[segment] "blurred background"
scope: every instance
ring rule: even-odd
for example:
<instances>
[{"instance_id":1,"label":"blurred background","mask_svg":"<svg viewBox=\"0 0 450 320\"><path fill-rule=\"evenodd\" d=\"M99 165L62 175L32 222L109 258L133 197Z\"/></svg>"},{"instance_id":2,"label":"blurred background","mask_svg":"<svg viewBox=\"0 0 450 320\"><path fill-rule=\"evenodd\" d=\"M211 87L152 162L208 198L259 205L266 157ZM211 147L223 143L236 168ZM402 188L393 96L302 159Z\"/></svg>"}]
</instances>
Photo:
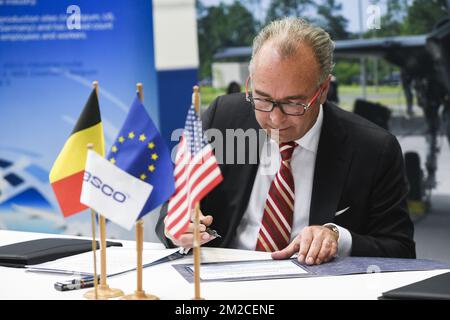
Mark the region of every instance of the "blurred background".
<instances>
[{"instance_id":1,"label":"blurred background","mask_svg":"<svg viewBox=\"0 0 450 320\"><path fill-rule=\"evenodd\" d=\"M389 130L398 137L404 153L407 173L411 188L408 202L416 230L417 256L450 262L450 251L447 246L450 241L450 22L450 0L253 0L233 1L205 0L168 0L102 1L0 0L0 229L90 235L89 216L87 212L65 219L61 215L48 182L48 171L67 138L91 90L91 81L98 80L100 84L100 104L107 148L111 146L135 94L135 83L144 83L144 104L167 142L173 147L177 141L172 135L173 129L182 128L194 85L200 84L203 111L217 96L230 92L243 91L251 52L252 39L263 26L274 19L289 16L303 17L327 30L336 44L332 89L327 98L346 110L357 113ZM156 212L146 216L146 241L157 241L153 229L157 216ZM134 233L108 224L108 237L134 239Z\"/></svg>"},{"instance_id":2,"label":"blurred background","mask_svg":"<svg viewBox=\"0 0 450 320\"><path fill-rule=\"evenodd\" d=\"M198 2L197 10L200 63L199 70L205 106L218 95L230 92L230 83L234 89L238 83L243 92L247 75L253 35L264 25L274 19L286 16L300 16L325 29L335 42L335 63L332 85L328 98L344 109L358 114L389 130L396 135L403 149L410 188L408 203L412 219L415 224L415 237L418 257L450 261L450 251L447 246L450 240L450 154L449 150L450 134L450 2L445 0L440 1L414 0L375 1L353 0L344 1L334 0L315 1L305 0L254 0L245 2L204 0Z\"/></svg>"}]
</instances>

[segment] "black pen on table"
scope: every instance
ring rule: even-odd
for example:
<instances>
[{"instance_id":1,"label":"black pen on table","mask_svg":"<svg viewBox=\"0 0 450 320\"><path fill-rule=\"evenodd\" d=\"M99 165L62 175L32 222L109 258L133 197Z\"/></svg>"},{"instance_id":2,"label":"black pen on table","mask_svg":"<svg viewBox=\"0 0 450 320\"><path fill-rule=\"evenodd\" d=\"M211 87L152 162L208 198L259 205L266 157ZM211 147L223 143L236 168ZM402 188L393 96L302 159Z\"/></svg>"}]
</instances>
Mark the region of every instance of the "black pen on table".
<instances>
[{"instance_id":1,"label":"black pen on table","mask_svg":"<svg viewBox=\"0 0 450 320\"><path fill-rule=\"evenodd\" d=\"M81 289L86 288L90 288L94 286L94 277L92 276L85 276L87 277L82 277L78 279L74 279L65 281L57 282L54 284L54 288L59 291L67 291ZM100 276L98 276L98 281L100 281Z\"/></svg>"}]
</instances>

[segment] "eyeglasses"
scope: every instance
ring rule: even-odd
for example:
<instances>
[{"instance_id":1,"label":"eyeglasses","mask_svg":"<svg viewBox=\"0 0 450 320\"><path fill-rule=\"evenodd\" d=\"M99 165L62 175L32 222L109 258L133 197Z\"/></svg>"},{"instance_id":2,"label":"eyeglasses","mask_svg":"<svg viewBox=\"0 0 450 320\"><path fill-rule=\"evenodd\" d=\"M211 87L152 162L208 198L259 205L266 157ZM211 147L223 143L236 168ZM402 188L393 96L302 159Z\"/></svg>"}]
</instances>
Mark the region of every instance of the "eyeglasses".
<instances>
[{"instance_id":1,"label":"eyeglasses","mask_svg":"<svg viewBox=\"0 0 450 320\"><path fill-rule=\"evenodd\" d=\"M268 99L264 98L257 98L253 97L252 93L248 91L248 87L250 79L249 76L246 81L246 100L251 103L254 109L263 112L272 112L275 107L279 107L282 112L287 115L300 116L304 115L307 110L315 103L322 92L321 87L319 87L317 91L309 102L309 103L282 102Z\"/></svg>"}]
</instances>

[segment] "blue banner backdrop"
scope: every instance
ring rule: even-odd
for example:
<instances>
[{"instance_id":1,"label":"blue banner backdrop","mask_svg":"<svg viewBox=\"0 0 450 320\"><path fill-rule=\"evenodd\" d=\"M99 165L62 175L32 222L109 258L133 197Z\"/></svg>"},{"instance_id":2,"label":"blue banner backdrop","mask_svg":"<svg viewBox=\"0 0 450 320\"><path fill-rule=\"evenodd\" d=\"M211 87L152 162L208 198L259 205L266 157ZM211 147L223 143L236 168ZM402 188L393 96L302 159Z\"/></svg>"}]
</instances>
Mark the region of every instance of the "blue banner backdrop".
<instances>
[{"instance_id":1,"label":"blue banner backdrop","mask_svg":"<svg viewBox=\"0 0 450 320\"><path fill-rule=\"evenodd\" d=\"M107 149L111 145L135 96L136 82L142 82L144 86L145 105L156 125L161 128L159 109L165 107L159 102L158 74L155 63L152 1L145 0L121 1L97 0L35 0L11 2L0 0L0 228L40 232L80 234L89 234L89 220L85 213L64 219L59 211L56 201L48 181L48 173L55 159L69 135L92 89L92 81L99 80L99 99ZM170 138L170 132L175 126L168 117L164 127L166 141ZM187 94L191 89L196 72L188 80ZM185 105L178 107L187 111L190 96Z\"/></svg>"}]
</instances>

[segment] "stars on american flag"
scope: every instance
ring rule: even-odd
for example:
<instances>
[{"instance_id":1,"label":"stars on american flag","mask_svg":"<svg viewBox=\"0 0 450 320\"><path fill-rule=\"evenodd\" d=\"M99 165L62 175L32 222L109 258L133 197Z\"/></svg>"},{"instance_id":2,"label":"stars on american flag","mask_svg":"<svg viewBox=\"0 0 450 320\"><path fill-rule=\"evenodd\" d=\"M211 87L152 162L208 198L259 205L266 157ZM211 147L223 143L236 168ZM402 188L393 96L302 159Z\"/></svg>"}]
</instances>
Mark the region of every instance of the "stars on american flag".
<instances>
[{"instance_id":1,"label":"stars on american flag","mask_svg":"<svg viewBox=\"0 0 450 320\"><path fill-rule=\"evenodd\" d=\"M185 135L187 143L190 148L190 152L192 155L198 153L206 144L203 138L202 124L199 118L196 114L194 108L190 108L186 119L185 126L185 131L186 131Z\"/></svg>"}]
</instances>

